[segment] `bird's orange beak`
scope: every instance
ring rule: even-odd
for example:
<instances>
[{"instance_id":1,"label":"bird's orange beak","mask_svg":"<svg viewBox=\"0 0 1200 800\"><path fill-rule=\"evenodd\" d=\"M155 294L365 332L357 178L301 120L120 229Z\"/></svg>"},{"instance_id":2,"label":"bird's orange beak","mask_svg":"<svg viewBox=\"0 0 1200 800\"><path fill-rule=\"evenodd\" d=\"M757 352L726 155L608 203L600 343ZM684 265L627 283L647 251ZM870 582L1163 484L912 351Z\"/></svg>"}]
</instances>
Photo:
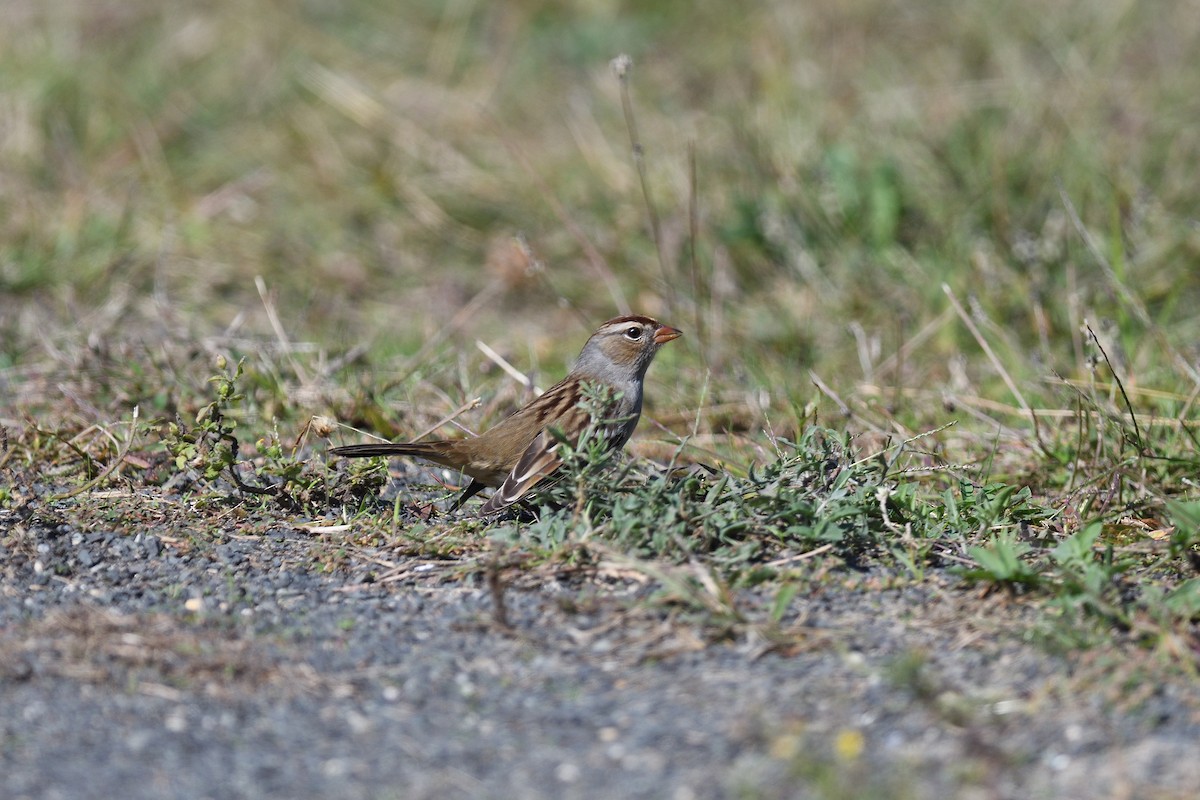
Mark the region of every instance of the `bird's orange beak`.
<instances>
[{"instance_id":1,"label":"bird's orange beak","mask_svg":"<svg viewBox=\"0 0 1200 800\"><path fill-rule=\"evenodd\" d=\"M682 331L669 326L663 325L657 329L654 335L654 341L656 345L661 345L682 336Z\"/></svg>"}]
</instances>

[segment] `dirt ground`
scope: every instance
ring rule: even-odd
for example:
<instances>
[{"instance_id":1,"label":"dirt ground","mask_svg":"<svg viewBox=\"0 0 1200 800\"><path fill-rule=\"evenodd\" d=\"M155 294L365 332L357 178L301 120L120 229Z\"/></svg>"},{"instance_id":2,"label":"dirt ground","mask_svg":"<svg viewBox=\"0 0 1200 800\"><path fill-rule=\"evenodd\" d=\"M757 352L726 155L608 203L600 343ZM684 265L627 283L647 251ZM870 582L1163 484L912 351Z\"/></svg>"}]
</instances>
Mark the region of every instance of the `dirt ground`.
<instances>
[{"instance_id":1,"label":"dirt ground","mask_svg":"<svg viewBox=\"0 0 1200 800\"><path fill-rule=\"evenodd\" d=\"M1200 691L1193 679L1163 666L1163 658L1122 643L1057 656L1030 604L964 587L947 573L907 587L830 562L825 578L797 595L779 625L767 625L773 597L742 591L728 624L658 597L654 582L605 565L549 573L515 570L494 580L458 561L404 557L387 548L355 549L330 569L313 552L338 546L327 536L287 523L233 518L220 536L193 534L177 518L160 529L126 529L115 511L109 528L76 519L72 505L35 502L0 514L0 794L7 798L462 797L784 798L788 797L1185 798L1200 784Z\"/></svg>"}]
</instances>

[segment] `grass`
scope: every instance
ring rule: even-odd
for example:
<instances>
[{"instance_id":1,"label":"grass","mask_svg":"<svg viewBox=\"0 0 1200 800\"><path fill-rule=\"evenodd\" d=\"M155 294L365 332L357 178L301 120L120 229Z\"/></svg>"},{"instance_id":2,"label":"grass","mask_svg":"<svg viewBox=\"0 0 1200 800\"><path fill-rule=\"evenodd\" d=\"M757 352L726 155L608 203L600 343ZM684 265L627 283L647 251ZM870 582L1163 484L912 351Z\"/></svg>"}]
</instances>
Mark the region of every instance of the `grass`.
<instances>
[{"instance_id":1,"label":"grass","mask_svg":"<svg viewBox=\"0 0 1200 800\"><path fill-rule=\"evenodd\" d=\"M1070 647L1102 646L1107 634L1195 670L1200 644L1200 497L1197 490L1197 190L1186 169L1199 155L1194 17L1188 4L982 3L922 7L878 1L792 5L592 4L583 10L512 4L191 4L12 2L0 49L0 505L94 518L97 491L135 490L194 500L197 530L234 503L282 520L351 522L347 549L313 557L325 569L369 545L461 561L465 573L486 571L491 547L511 553L504 572L615 561L658 582L666 598L739 625L738 591L761 586L777 597L779 623L797 584L864 569L904 583L949 579L1034 605ZM475 345L484 342L542 386L559 377L594 324L626 308L655 315L687 331L654 364L635 459L602 474L583 468L531 522L480 523L429 514L438 486L379 500L383 466L327 462L324 443L357 437L348 426L390 437L415 435L463 409L455 423L482 430L530 397ZM615 75L609 60L630 53L633 66Z\"/></svg>"}]
</instances>

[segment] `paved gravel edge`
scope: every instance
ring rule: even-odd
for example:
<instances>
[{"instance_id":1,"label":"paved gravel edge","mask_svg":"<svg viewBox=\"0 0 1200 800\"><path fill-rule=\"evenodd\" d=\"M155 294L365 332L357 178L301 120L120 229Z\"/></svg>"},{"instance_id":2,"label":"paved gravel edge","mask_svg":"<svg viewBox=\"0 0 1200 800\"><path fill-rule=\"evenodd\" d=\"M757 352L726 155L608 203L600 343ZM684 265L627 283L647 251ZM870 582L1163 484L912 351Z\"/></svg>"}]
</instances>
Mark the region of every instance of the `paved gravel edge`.
<instances>
[{"instance_id":1,"label":"paved gravel edge","mask_svg":"<svg viewBox=\"0 0 1200 800\"><path fill-rule=\"evenodd\" d=\"M1022 639L1029 607L970 594L933 580L926 589L823 589L793 602L802 634L773 650L763 635L743 626L726 642L680 609L638 601L655 588L617 577L536 581L525 575L503 593L511 631L496 626L491 591L434 563L414 562L404 580L364 583L379 566L368 561L326 573L313 569L313 549L327 546L306 532L282 526L262 535L201 542L172 532L98 533L0 511L0 774L0 794L8 798L447 797L1080 797L1187 797L1200 783L1200 700L1195 684L1179 679L1129 698L1111 676L1126 654L1118 649L1101 658L1061 659ZM745 592L738 605L752 619L766 620L770 599Z\"/></svg>"}]
</instances>

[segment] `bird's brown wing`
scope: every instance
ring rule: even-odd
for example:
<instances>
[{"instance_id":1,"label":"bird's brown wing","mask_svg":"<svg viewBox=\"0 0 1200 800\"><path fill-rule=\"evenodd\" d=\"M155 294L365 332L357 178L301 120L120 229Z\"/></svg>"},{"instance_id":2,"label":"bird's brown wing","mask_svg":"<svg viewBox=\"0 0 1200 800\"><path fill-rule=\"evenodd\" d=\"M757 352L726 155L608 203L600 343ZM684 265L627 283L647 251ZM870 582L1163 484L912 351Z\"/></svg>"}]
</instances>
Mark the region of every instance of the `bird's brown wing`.
<instances>
[{"instance_id":1,"label":"bird's brown wing","mask_svg":"<svg viewBox=\"0 0 1200 800\"><path fill-rule=\"evenodd\" d=\"M592 422L590 414L576 403L564 408L560 404L548 425L539 432L525 450L505 480L481 508L483 515L494 513L521 499L537 484L555 473L562 465L560 450L563 438L575 445Z\"/></svg>"},{"instance_id":2,"label":"bird's brown wing","mask_svg":"<svg viewBox=\"0 0 1200 800\"><path fill-rule=\"evenodd\" d=\"M497 512L521 499L536 485L558 471L562 464L560 450L564 438L576 446L593 421L589 413L578 405L568 409L538 434L526 449L508 476L481 508L481 513L485 515ZM628 437L627 426L614 424L618 420L602 419L592 433L604 439L606 450L622 446Z\"/></svg>"},{"instance_id":3,"label":"bird's brown wing","mask_svg":"<svg viewBox=\"0 0 1200 800\"><path fill-rule=\"evenodd\" d=\"M562 442L548 430L543 430L531 443L502 484L488 499L480 509L483 515L494 513L516 502L529 492L532 487L545 478L558 470L562 463L561 457L557 454Z\"/></svg>"}]
</instances>

